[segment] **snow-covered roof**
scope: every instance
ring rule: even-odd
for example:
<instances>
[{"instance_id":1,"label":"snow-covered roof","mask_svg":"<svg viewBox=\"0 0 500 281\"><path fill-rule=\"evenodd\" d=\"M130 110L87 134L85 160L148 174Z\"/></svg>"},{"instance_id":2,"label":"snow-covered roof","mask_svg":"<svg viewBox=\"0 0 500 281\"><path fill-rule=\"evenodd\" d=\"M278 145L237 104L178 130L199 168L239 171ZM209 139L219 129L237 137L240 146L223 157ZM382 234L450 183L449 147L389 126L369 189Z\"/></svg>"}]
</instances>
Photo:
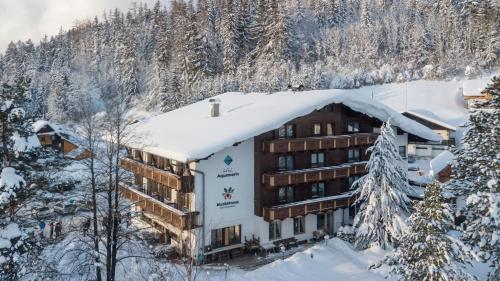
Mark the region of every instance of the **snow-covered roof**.
<instances>
[{"instance_id":1,"label":"snow-covered roof","mask_svg":"<svg viewBox=\"0 0 500 281\"><path fill-rule=\"evenodd\" d=\"M457 128L456 127L437 119L420 113L415 111L407 110L409 111L403 112L412 115L419 118L435 124L450 130L455 131L456 131Z\"/></svg>"},{"instance_id":2,"label":"snow-covered roof","mask_svg":"<svg viewBox=\"0 0 500 281\"><path fill-rule=\"evenodd\" d=\"M214 98L220 99L220 117L209 117L210 103L207 99L170 112L155 116L136 124L136 132L143 140L131 145L145 151L182 162L186 162L205 158L210 155L234 144L275 129L295 118L306 115L317 109L333 103L341 103L355 111L360 112L383 121L391 119L391 124L398 127L407 132L432 141L440 141L441 137L428 128L406 117L385 105L372 99L366 99L343 90L322 90L324 91L286 92L280 92L271 94L261 93L251 93L247 94L235 92L221 94Z\"/></svg>"},{"instance_id":3,"label":"snow-covered roof","mask_svg":"<svg viewBox=\"0 0 500 281\"><path fill-rule=\"evenodd\" d=\"M33 129L35 133L38 133L43 127L48 126L53 129L55 134L59 135L60 137L69 141L76 145L78 145L82 143L82 141L80 137L73 133L70 129L65 126L57 124L44 120L38 120L32 124Z\"/></svg>"},{"instance_id":4,"label":"snow-covered roof","mask_svg":"<svg viewBox=\"0 0 500 281\"><path fill-rule=\"evenodd\" d=\"M445 150L438 155L430 161L430 174L434 176L435 176L444 169L444 168L452 163L455 157L450 151L446 150Z\"/></svg>"},{"instance_id":5,"label":"snow-covered roof","mask_svg":"<svg viewBox=\"0 0 500 281\"><path fill-rule=\"evenodd\" d=\"M490 80L480 79L477 79L473 80L464 80L462 84L463 94L463 96L467 97L482 96L484 95L481 93L487 85L489 81Z\"/></svg>"},{"instance_id":6,"label":"snow-covered roof","mask_svg":"<svg viewBox=\"0 0 500 281\"><path fill-rule=\"evenodd\" d=\"M50 126L52 129L57 130L57 128L53 127L53 125L49 122L45 120L38 120L32 124L33 130L36 134L37 133L43 128L46 126Z\"/></svg>"}]
</instances>

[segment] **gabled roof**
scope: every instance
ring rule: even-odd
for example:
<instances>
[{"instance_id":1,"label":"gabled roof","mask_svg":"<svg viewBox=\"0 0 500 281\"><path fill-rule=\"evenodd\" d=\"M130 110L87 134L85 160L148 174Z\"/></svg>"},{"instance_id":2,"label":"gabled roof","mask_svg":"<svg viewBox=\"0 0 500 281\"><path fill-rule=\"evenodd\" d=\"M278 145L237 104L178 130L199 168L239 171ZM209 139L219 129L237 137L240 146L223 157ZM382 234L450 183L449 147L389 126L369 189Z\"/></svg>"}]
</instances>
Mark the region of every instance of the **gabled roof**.
<instances>
[{"instance_id":1,"label":"gabled roof","mask_svg":"<svg viewBox=\"0 0 500 281\"><path fill-rule=\"evenodd\" d=\"M38 134L40 130L47 127L54 131L49 134L56 134L60 136L62 138L78 146L82 143L82 141L80 137L72 132L70 129L62 125L55 124L45 120L38 120L32 124L33 130L36 134ZM47 134L45 133L40 133L43 134Z\"/></svg>"},{"instance_id":2,"label":"gabled roof","mask_svg":"<svg viewBox=\"0 0 500 281\"><path fill-rule=\"evenodd\" d=\"M221 94L216 97L220 102L220 117L209 117L210 104L208 99L186 106L170 112L155 116L135 124L135 131L141 139L131 145L145 151L182 162L186 162L205 158L217 152L234 144L275 129L295 118L306 115L333 103L340 103L354 110L383 121L391 119L391 124L398 127L407 132L432 141L440 141L441 137L428 128L404 116L392 109L374 100L360 98L356 95L342 90L323 90L325 91L281 92L271 94L261 93L251 93L247 94L235 92Z\"/></svg>"},{"instance_id":3,"label":"gabled roof","mask_svg":"<svg viewBox=\"0 0 500 281\"><path fill-rule=\"evenodd\" d=\"M407 114L424 120L431 123L449 130L456 131L457 128L456 127L446 123L442 121L420 113L415 111L406 111L401 114L407 115Z\"/></svg>"},{"instance_id":4,"label":"gabled roof","mask_svg":"<svg viewBox=\"0 0 500 281\"><path fill-rule=\"evenodd\" d=\"M440 172L449 165L451 165L455 157L454 154L447 150L445 150L438 155L430 161L430 174L436 176L437 176L439 172Z\"/></svg>"}]
</instances>

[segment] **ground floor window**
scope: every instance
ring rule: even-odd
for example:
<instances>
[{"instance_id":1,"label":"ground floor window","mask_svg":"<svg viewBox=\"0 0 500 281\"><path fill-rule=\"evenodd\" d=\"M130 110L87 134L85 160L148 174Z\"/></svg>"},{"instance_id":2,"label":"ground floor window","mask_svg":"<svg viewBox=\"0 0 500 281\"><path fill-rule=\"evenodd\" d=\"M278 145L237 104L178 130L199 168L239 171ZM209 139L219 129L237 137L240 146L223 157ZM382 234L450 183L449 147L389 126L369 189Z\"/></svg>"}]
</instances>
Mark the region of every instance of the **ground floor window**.
<instances>
[{"instance_id":1,"label":"ground floor window","mask_svg":"<svg viewBox=\"0 0 500 281\"><path fill-rule=\"evenodd\" d=\"M335 214L333 210L331 210L327 212L327 231L329 234L333 234L334 232L334 221L335 223L334 214Z\"/></svg>"},{"instance_id":2,"label":"ground floor window","mask_svg":"<svg viewBox=\"0 0 500 281\"><path fill-rule=\"evenodd\" d=\"M317 217L317 230L323 230L325 227L325 214L323 213L318 213L316 217Z\"/></svg>"},{"instance_id":3,"label":"ground floor window","mask_svg":"<svg viewBox=\"0 0 500 281\"><path fill-rule=\"evenodd\" d=\"M305 217L298 217L294 218L294 235L297 235L305 233Z\"/></svg>"},{"instance_id":4,"label":"ground floor window","mask_svg":"<svg viewBox=\"0 0 500 281\"><path fill-rule=\"evenodd\" d=\"M279 220L275 220L269 223L269 240L273 240L280 239L281 237L281 221Z\"/></svg>"},{"instance_id":5,"label":"ground floor window","mask_svg":"<svg viewBox=\"0 0 500 281\"><path fill-rule=\"evenodd\" d=\"M213 229L211 232L211 239L212 243L211 245L213 249L217 248L224 247L241 243L241 225L234 225L236 226L224 227L226 228Z\"/></svg>"},{"instance_id":6,"label":"ground floor window","mask_svg":"<svg viewBox=\"0 0 500 281\"><path fill-rule=\"evenodd\" d=\"M406 158L406 146L399 146L399 154L402 158Z\"/></svg>"}]
</instances>

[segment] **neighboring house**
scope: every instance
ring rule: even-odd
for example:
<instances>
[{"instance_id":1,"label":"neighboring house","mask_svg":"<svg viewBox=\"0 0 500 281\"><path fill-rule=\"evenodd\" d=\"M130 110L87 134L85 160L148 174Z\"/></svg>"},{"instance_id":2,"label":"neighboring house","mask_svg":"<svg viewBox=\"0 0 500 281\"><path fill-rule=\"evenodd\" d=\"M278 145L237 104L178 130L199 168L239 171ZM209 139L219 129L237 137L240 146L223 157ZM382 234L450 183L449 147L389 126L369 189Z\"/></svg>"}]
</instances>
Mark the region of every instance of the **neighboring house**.
<instances>
[{"instance_id":1,"label":"neighboring house","mask_svg":"<svg viewBox=\"0 0 500 281\"><path fill-rule=\"evenodd\" d=\"M84 159L90 157L91 153L77 144L81 142L80 141L77 136L76 136L60 126L43 120L39 120L33 124L34 131L38 138L40 143L45 147L49 147L59 152L66 158L70 159L79 160Z\"/></svg>"},{"instance_id":2,"label":"neighboring house","mask_svg":"<svg viewBox=\"0 0 500 281\"><path fill-rule=\"evenodd\" d=\"M428 128L373 100L364 100L349 94L339 94L333 91L257 93L226 93L134 124L136 134L147 136L147 142L128 144L128 157L120 159L122 168L131 172L130 179L120 184L122 195L135 203L135 209L142 212L164 234L161 239L175 247L180 254L198 258L203 256L208 259L236 254L244 248L258 248L266 250L289 244L320 238L327 233L333 236L342 225L351 224L355 209L351 206L354 199L350 187L353 182L367 172L365 166L369 157L365 152L376 140L381 122L390 119L393 126L402 129L396 140L404 147L408 133L433 141L439 141L441 137Z\"/></svg>"},{"instance_id":3,"label":"neighboring house","mask_svg":"<svg viewBox=\"0 0 500 281\"><path fill-rule=\"evenodd\" d=\"M466 100L467 104L467 108L473 108L475 105L477 103L489 100L492 98L492 94L484 89L487 85L481 80L465 80L462 85L462 97Z\"/></svg>"},{"instance_id":4,"label":"neighboring house","mask_svg":"<svg viewBox=\"0 0 500 281\"><path fill-rule=\"evenodd\" d=\"M451 177L451 170L452 172L451 166L454 159L454 155L449 151L444 151L430 161L430 175L434 177L434 178L442 183L449 181Z\"/></svg>"},{"instance_id":5,"label":"neighboring house","mask_svg":"<svg viewBox=\"0 0 500 281\"><path fill-rule=\"evenodd\" d=\"M419 158L431 158L435 157L444 151L449 149L449 146L455 145L455 140L452 136L457 129L456 127L437 119L415 111L408 111L401 113L405 116L431 129L436 133L440 135L442 139L441 141L430 141L411 134L408 137L408 156Z\"/></svg>"}]
</instances>

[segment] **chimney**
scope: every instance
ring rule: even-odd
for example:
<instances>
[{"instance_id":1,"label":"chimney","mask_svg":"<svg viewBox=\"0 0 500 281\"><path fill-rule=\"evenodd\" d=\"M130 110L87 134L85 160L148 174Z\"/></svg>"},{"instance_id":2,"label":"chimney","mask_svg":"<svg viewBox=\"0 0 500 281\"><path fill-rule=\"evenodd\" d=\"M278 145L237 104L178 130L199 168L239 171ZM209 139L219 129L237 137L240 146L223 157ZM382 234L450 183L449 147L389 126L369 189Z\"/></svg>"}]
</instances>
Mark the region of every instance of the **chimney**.
<instances>
[{"instance_id":1,"label":"chimney","mask_svg":"<svg viewBox=\"0 0 500 281\"><path fill-rule=\"evenodd\" d=\"M210 100L209 98L210 108L210 117L216 117L220 116L220 101L219 99L211 98Z\"/></svg>"}]
</instances>

